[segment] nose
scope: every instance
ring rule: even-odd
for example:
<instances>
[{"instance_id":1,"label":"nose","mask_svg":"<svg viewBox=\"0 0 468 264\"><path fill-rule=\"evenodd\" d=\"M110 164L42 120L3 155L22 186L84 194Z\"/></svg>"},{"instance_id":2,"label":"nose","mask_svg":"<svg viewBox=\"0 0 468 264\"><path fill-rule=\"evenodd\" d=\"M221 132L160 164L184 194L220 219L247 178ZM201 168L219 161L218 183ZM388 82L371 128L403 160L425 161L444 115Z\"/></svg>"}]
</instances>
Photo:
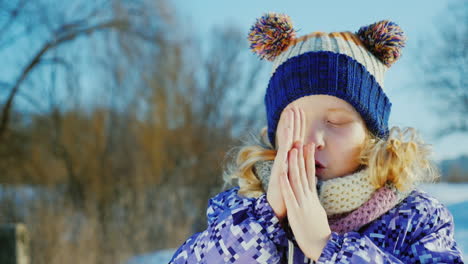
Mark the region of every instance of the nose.
<instances>
[{"instance_id":1,"label":"nose","mask_svg":"<svg viewBox=\"0 0 468 264\"><path fill-rule=\"evenodd\" d=\"M310 143L312 142L316 144L315 145L316 150L323 150L325 146L325 135L324 130L319 127L312 127L308 132L306 136L305 142Z\"/></svg>"}]
</instances>

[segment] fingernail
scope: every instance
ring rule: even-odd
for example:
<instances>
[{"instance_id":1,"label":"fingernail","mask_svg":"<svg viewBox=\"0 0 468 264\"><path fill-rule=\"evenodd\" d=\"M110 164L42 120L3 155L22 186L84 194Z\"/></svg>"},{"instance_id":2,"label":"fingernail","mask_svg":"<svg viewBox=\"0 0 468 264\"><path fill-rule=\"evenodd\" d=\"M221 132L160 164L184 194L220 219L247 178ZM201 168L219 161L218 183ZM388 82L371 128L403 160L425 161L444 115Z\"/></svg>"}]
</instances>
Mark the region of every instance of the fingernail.
<instances>
[{"instance_id":1,"label":"fingernail","mask_svg":"<svg viewBox=\"0 0 468 264\"><path fill-rule=\"evenodd\" d=\"M301 144L301 142L297 140L296 142L295 140L293 147L295 148L299 148Z\"/></svg>"}]
</instances>

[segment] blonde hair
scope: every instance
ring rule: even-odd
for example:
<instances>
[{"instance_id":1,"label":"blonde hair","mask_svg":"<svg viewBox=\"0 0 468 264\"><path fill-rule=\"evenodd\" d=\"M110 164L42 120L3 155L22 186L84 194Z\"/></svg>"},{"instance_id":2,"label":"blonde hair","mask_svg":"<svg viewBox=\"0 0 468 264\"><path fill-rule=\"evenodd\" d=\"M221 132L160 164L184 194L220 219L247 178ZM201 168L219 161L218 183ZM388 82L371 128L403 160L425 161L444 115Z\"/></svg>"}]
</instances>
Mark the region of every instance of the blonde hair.
<instances>
[{"instance_id":1,"label":"blonde hair","mask_svg":"<svg viewBox=\"0 0 468 264\"><path fill-rule=\"evenodd\" d=\"M359 159L362 166L366 166L369 170L371 180L376 188L380 188L388 182L393 183L398 190L405 191L418 183L425 182L432 182L438 179L439 175L438 169L430 159L431 150L430 145L424 143L420 138L416 130L412 127L401 129L398 127L391 127L388 139L382 139L378 138L368 131L361 152ZM232 160L226 164L226 169L223 174L224 182L224 188L233 184L233 180L237 181L237 185L240 187L238 193L243 196L248 197L258 197L267 191L263 189L261 181L254 173L254 163L261 161L267 161L274 160L277 152L270 143L267 136L267 127L263 127L258 136L249 133L250 137L241 146L232 148L226 156Z\"/></svg>"}]
</instances>

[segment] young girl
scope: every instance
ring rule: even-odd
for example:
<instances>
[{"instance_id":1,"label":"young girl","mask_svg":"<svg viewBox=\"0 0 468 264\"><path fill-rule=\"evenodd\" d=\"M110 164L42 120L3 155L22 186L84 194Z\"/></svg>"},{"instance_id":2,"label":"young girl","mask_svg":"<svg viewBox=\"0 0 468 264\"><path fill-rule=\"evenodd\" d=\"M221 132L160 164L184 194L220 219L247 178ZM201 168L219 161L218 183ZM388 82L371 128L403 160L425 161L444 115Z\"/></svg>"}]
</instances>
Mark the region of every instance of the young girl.
<instances>
[{"instance_id":1,"label":"young girl","mask_svg":"<svg viewBox=\"0 0 468 264\"><path fill-rule=\"evenodd\" d=\"M428 160L429 148L418 139L413 129L387 128L391 104L383 89L384 72L398 59L405 44L405 37L400 27L392 22L385 20L361 28L356 32L313 33L297 38L288 16L269 12L255 22L249 34L251 49L261 57L273 61L273 70L266 92L265 99L268 127L262 130L261 140L241 148L237 155L236 164L225 176L226 180L236 179L239 185L222 192L210 199L207 212L208 226L206 230L190 237L175 253L170 263L316 263L403 263L463 263L460 252L453 237L454 225L452 216L445 206L431 196L416 188L418 183L433 180L437 175L434 165Z\"/></svg>"}]
</instances>

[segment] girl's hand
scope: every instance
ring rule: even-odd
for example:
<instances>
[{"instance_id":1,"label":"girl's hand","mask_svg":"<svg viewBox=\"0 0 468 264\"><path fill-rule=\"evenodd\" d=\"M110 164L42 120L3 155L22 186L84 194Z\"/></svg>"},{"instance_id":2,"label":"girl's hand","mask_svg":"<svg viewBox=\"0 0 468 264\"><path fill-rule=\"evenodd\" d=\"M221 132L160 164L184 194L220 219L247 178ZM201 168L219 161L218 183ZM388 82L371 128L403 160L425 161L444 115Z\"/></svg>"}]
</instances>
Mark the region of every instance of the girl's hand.
<instances>
[{"instance_id":1,"label":"girl's hand","mask_svg":"<svg viewBox=\"0 0 468 264\"><path fill-rule=\"evenodd\" d=\"M281 191L280 182L281 181L280 177L282 173L286 173L288 169L287 159L289 150L291 149L294 141L301 141L303 134L303 128L301 128L300 119L300 113L298 109L292 108L286 108L281 115L277 130L278 144L278 150L273 164L267 191L267 200L278 218L281 221L286 217L286 208Z\"/></svg>"},{"instance_id":2,"label":"girl's hand","mask_svg":"<svg viewBox=\"0 0 468 264\"><path fill-rule=\"evenodd\" d=\"M306 256L314 260L319 258L331 234L331 231L328 222L326 212L320 203L316 189L315 162L315 144L311 143L303 148L302 141L299 147L295 146L289 153L288 173L283 172L281 176L281 189L285 202L288 220L297 242L299 246Z\"/></svg>"}]
</instances>

